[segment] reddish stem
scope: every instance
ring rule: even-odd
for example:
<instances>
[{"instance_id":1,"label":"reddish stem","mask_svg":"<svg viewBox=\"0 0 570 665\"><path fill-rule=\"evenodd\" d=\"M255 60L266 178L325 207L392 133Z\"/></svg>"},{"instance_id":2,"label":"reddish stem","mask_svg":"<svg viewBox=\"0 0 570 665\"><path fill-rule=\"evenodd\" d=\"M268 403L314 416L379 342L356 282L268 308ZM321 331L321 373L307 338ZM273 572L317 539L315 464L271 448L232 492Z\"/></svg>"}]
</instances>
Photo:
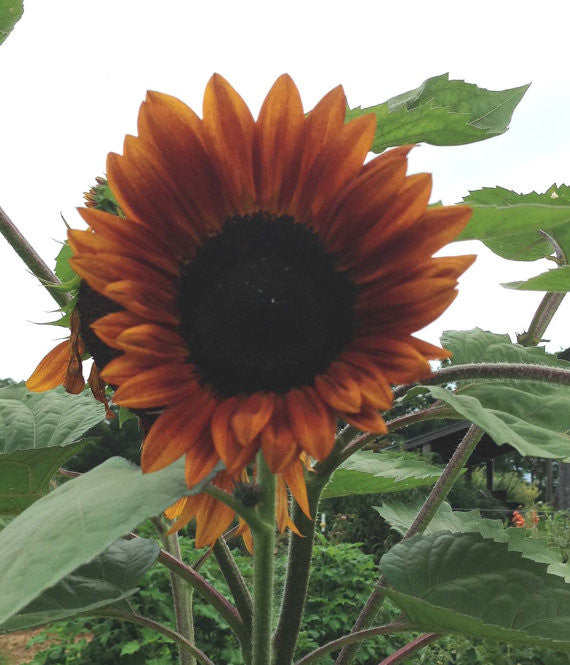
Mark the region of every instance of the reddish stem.
<instances>
[{"instance_id":1,"label":"reddish stem","mask_svg":"<svg viewBox=\"0 0 570 665\"><path fill-rule=\"evenodd\" d=\"M383 660L377 665L393 665L400 662L408 657L416 651L441 637L441 635L434 633L429 633L420 636L411 641Z\"/></svg>"}]
</instances>

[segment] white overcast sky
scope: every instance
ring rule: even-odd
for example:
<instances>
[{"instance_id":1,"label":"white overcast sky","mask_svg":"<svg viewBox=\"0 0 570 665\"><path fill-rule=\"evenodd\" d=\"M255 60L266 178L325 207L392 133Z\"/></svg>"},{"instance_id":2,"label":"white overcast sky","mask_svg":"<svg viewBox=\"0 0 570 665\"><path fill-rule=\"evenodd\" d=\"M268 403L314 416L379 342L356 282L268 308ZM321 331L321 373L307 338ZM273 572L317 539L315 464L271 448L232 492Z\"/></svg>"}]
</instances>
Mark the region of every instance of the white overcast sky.
<instances>
[{"instance_id":1,"label":"white overcast sky","mask_svg":"<svg viewBox=\"0 0 570 665\"><path fill-rule=\"evenodd\" d=\"M493 90L533 83L513 117L510 131L497 138L463 147L417 147L411 158L411 172L430 171L434 177L433 199L454 204L470 189L498 185L519 191L543 191L554 182L570 184L570 134L567 121L570 104L566 2L482 1L477 3L453 2L297 0L264 1L126 0L25 0L25 15L0 50L0 204L51 266L65 232L61 214L76 228L82 224L75 210L96 176L104 173L106 153L121 150L124 134L135 132L137 112L147 88L174 94L199 111L206 82L214 70L222 74L237 88L255 113L272 82L283 72L291 73L299 88L307 111L338 82L344 85L350 105L372 105L417 86L426 78L443 73ZM421 334L434 343L443 329L481 328L514 334L525 329L542 294L506 291L497 284L540 273L550 266L497 260L478 243L458 243L452 247L457 253L477 252L481 257L461 283L460 295L448 312ZM2 299L0 377L25 378L63 332L58 328L33 324L52 320L53 301L0 236L0 279ZM570 307L565 301L548 333L553 351L570 345L568 326Z\"/></svg>"}]
</instances>

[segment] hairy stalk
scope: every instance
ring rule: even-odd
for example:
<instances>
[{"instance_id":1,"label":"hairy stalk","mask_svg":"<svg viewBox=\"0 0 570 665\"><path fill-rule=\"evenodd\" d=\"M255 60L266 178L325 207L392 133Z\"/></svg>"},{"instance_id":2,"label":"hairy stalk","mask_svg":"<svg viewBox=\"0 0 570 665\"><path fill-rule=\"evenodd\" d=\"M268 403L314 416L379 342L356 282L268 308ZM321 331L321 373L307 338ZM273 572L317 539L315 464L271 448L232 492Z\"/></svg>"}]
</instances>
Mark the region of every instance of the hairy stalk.
<instances>
[{"instance_id":1,"label":"hairy stalk","mask_svg":"<svg viewBox=\"0 0 570 665\"><path fill-rule=\"evenodd\" d=\"M233 597L238 611L246 628L251 632L253 619L253 605L251 595L244 579L226 542L223 536L217 540L213 548L213 553L217 561L221 571Z\"/></svg>"},{"instance_id":2,"label":"hairy stalk","mask_svg":"<svg viewBox=\"0 0 570 665\"><path fill-rule=\"evenodd\" d=\"M278 624L274 637L275 665L291 665L297 641L306 599L314 541L315 521L306 516L297 503L293 500L292 519L302 536L289 532L289 551L285 585ZM310 513L313 516L317 514L319 501L322 490L331 474L326 475L322 474L311 475L307 480L307 490Z\"/></svg>"},{"instance_id":3,"label":"hairy stalk","mask_svg":"<svg viewBox=\"0 0 570 665\"><path fill-rule=\"evenodd\" d=\"M252 665L272 665L271 632L274 565L276 497L276 479L267 466L261 452L257 455L257 480L261 493L261 500L256 509L259 518L257 524L250 524L254 539L254 593L253 616L253 631L252 644L253 648Z\"/></svg>"},{"instance_id":4,"label":"hairy stalk","mask_svg":"<svg viewBox=\"0 0 570 665\"><path fill-rule=\"evenodd\" d=\"M459 475L483 434L482 430L475 425L471 425L423 505L411 526L402 540L403 542L416 534L423 532L435 513L446 497L453 484ZM377 582L375 589L371 594L353 627L352 633L365 629L373 622L385 598L383 588L387 585L383 574ZM336 661L335 665L348 665L353 662L359 645L350 645L343 648Z\"/></svg>"},{"instance_id":5,"label":"hairy stalk","mask_svg":"<svg viewBox=\"0 0 570 665\"><path fill-rule=\"evenodd\" d=\"M457 419L464 420L465 418L459 414L453 409L447 406L439 406L440 401L433 406L402 416L389 420L386 424L390 431L394 431L422 421L434 419Z\"/></svg>"},{"instance_id":6,"label":"hairy stalk","mask_svg":"<svg viewBox=\"0 0 570 665\"><path fill-rule=\"evenodd\" d=\"M247 644L249 639L249 635L236 609L210 584L196 571L163 549L161 549L157 561L186 581L190 586L198 591L204 599L212 605L220 615L230 626L242 644ZM130 533L124 537L128 539L138 538L139 536L134 533Z\"/></svg>"},{"instance_id":7,"label":"hairy stalk","mask_svg":"<svg viewBox=\"0 0 570 665\"><path fill-rule=\"evenodd\" d=\"M187 582L190 586L198 591L203 598L213 606L223 619L225 619L240 640L248 637L247 633L244 629L243 623L236 609L202 576L195 570L163 549L161 549L157 561L173 572L174 572ZM132 539L141 537L132 532L125 536L126 539Z\"/></svg>"},{"instance_id":8,"label":"hairy stalk","mask_svg":"<svg viewBox=\"0 0 570 665\"><path fill-rule=\"evenodd\" d=\"M434 633L429 633L420 636L408 643L386 658L381 661L378 665L394 665L410 657L411 654L430 643L439 639L441 635Z\"/></svg>"},{"instance_id":9,"label":"hairy stalk","mask_svg":"<svg viewBox=\"0 0 570 665\"><path fill-rule=\"evenodd\" d=\"M471 425L461 441L417 515L414 521L403 538L402 542L410 538L415 534L423 532L446 497L478 443L483 435L483 431L475 425Z\"/></svg>"},{"instance_id":10,"label":"hairy stalk","mask_svg":"<svg viewBox=\"0 0 570 665\"><path fill-rule=\"evenodd\" d=\"M526 333L518 336L518 342L524 346L533 346L538 344L543 338L543 336L553 317L565 296L567 293L557 293L551 292L545 294L535 313ZM538 232L547 239L551 243L555 250L555 260L558 265L568 265L568 260L556 239L543 230Z\"/></svg>"},{"instance_id":11,"label":"hairy stalk","mask_svg":"<svg viewBox=\"0 0 570 665\"><path fill-rule=\"evenodd\" d=\"M307 665L317 661L325 655L340 648L345 645L363 641L370 638L380 635L388 634L410 630L410 626L404 622L394 622L388 624L349 634L328 643L322 646L305 656L295 663L295 665Z\"/></svg>"},{"instance_id":12,"label":"hairy stalk","mask_svg":"<svg viewBox=\"0 0 570 665\"><path fill-rule=\"evenodd\" d=\"M546 382L566 385L570 385L570 370L554 367L534 364L514 363L482 363L476 364L454 365L437 370L421 381L421 385L431 385L473 379L511 379ZM399 386L394 390L394 399L402 397L413 387L420 384L416 383Z\"/></svg>"},{"instance_id":13,"label":"hairy stalk","mask_svg":"<svg viewBox=\"0 0 570 665\"><path fill-rule=\"evenodd\" d=\"M88 616L98 616L104 618L112 618L125 621L136 624L155 631L171 639L197 662L201 665L215 665L201 650L196 647L185 637L179 633L161 624L139 614L126 612L116 609L102 610Z\"/></svg>"},{"instance_id":14,"label":"hairy stalk","mask_svg":"<svg viewBox=\"0 0 570 665\"><path fill-rule=\"evenodd\" d=\"M37 253L4 211L0 207L0 231L19 256L30 270L40 281L60 307L67 305L70 301L70 296L56 287L61 283L57 277Z\"/></svg>"},{"instance_id":15,"label":"hairy stalk","mask_svg":"<svg viewBox=\"0 0 570 665\"><path fill-rule=\"evenodd\" d=\"M189 643L195 645L192 601L193 589L177 574L173 570L169 570L175 615L177 632L186 638ZM152 521L163 545L164 550L182 563L178 533L168 534L168 530L161 518L153 518ZM196 665L196 658L183 645L178 643L180 665Z\"/></svg>"},{"instance_id":16,"label":"hairy stalk","mask_svg":"<svg viewBox=\"0 0 570 665\"><path fill-rule=\"evenodd\" d=\"M544 334L554 315L558 309L566 294L567 293L546 293L536 311L527 332L518 337L518 342L524 346L535 346L542 340Z\"/></svg>"}]
</instances>

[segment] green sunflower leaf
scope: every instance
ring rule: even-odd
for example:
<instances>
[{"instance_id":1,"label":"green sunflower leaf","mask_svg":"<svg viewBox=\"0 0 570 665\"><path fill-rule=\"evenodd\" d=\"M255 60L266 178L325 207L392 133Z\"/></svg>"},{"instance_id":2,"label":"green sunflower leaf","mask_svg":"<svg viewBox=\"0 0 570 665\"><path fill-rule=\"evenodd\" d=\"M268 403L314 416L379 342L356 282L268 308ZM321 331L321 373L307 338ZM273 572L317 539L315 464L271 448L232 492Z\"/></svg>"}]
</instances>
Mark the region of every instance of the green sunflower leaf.
<instances>
[{"instance_id":1,"label":"green sunflower leaf","mask_svg":"<svg viewBox=\"0 0 570 665\"><path fill-rule=\"evenodd\" d=\"M371 150L378 153L389 147L421 142L437 145L460 145L483 140L504 133L507 129L514 110L524 95L529 85L501 91L491 91L460 80L450 80L447 73L425 80L418 88L394 97L379 105L363 109L359 107L347 110L346 120L372 113L377 117L376 133Z\"/></svg>"},{"instance_id":2,"label":"green sunflower leaf","mask_svg":"<svg viewBox=\"0 0 570 665\"><path fill-rule=\"evenodd\" d=\"M61 387L42 393L35 393L28 391L23 382L0 388L0 455L18 450L39 449L59 446L63 447L74 443L92 427L105 418L104 406L95 401L88 390L78 395L70 395Z\"/></svg>"},{"instance_id":3,"label":"green sunflower leaf","mask_svg":"<svg viewBox=\"0 0 570 665\"><path fill-rule=\"evenodd\" d=\"M327 498L363 494L374 494L398 492L425 486L431 486L436 482L443 469L415 457L407 456L403 454L395 455L384 453L374 453L370 451L361 451L354 454L337 469L323 491L322 497Z\"/></svg>"},{"instance_id":4,"label":"green sunflower leaf","mask_svg":"<svg viewBox=\"0 0 570 665\"><path fill-rule=\"evenodd\" d=\"M23 0L0 0L0 45L4 42L16 24L23 14Z\"/></svg>"},{"instance_id":5,"label":"green sunflower leaf","mask_svg":"<svg viewBox=\"0 0 570 665\"><path fill-rule=\"evenodd\" d=\"M59 446L39 449L17 450L0 456L0 516L12 516L20 513L37 500L48 493L51 480L59 468L65 464L88 440L83 440L63 447Z\"/></svg>"},{"instance_id":6,"label":"green sunflower leaf","mask_svg":"<svg viewBox=\"0 0 570 665\"><path fill-rule=\"evenodd\" d=\"M536 645L564 651L570 650L570 587L558 576L547 573L547 565L523 557L521 553L509 550L507 544L483 538L479 533L443 533L420 535L397 545L384 555L380 565L388 583L385 593L406 613L407 620L416 628L423 631L450 633Z\"/></svg>"},{"instance_id":7,"label":"green sunflower leaf","mask_svg":"<svg viewBox=\"0 0 570 665\"><path fill-rule=\"evenodd\" d=\"M408 394L429 393L435 400L441 400L453 408L458 415L477 425L489 435L497 445L510 444L522 455L567 460L570 454L570 390L567 386L537 381L517 380L480 380L463 380L455 392L436 386L425 386L411 390ZM489 363L507 363L538 364L569 369L570 364L544 352L544 347L524 347L510 342L508 337L476 329L471 331L446 331L441 338L442 345L453 352L452 364Z\"/></svg>"},{"instance_id":8,"label":"green sunflower leaf","mask_svg":"<svg viewBox=\"0 0 570 665\"><path fill-rule=\"evenodd\" d=\"M536 536L532 529L510 527L505 528L502 520L482 518L479 510L463 511L453 511L448 502L443 502L426 528L424 536L444 531L455 533L478 533L483 537L494 541L508 543L509 550L520 552L524 557L540 563L549 564L548 572L562 577L570 582L570 563L564 563L561 552L548 546L546 539ZM402 535L407 532L421 507L422 502L403 503L400 499L391 499L374 508L393 529Z\"/></svg>"},{"instance_id":9,"label":"green sunflower leaf","mask_svg":"<svg viewBox=\"0 0 570 665\"><path fill-rule=\"evenodd\" d=\"M543 346L534 346L526 347L519 344L512 344L509 334L498 334L476 328L468 331L443 331L441 338L441 344L453 354L451 361L451 365L460 365L478 363L516 363L537 364L570 369L570 362L560 360L555 354L547 354ZM516 386L521 382L515 382Z\"/></svg>"},{"instance_id":10,"label":"green sunflower leaf","mask_svg":"<svg viewBox=\"0 0 570 665\"><path fill-rule=\"evenodd\" d=\"M56 258L55 273L59 280L64 284L68 284L75 280L77 282L78 277L74 270L73 270L69 264L69 260L72 256L72 251L67 241L63 243L63 244Z\"/></svg>"},{"instance_id":11,"label":"green sunflower leaf","mask_svg":"<svg viewBox=\"0 0 570 665\"><path fill-rule=\"evenodd\" d=\"M517 386L505 385L498 381L477 381L463 386L457 394L438 386L426 386L409 392L428 392L435 400L440 400L451 406L460 417L477 425L490 436L497 445L509 444L518 451L521 455L570 461L570 437L568 433L570 429L570 391L563 386L548 385L542 382L527 382L519 381Z\"/></svg>"},{"instance_id":12,"label":"green sunflower leaf","mask_svg":"<svg viewBox=\"0 0 570 665\"><path fill-rule=\"evenodd\" d=\"M136 580L154 564L160 551L159 547L153 540L141 538L130 540L118 540L88 563L81 566L65 577L54 586L45 591L0 626L0 633L26 629L83 613L88 613L123 600L137 591Z\"/></svg>"},{"instance_id":13,"label":"green sunflower leaf","mask_svg":"<svg viewBox=\"0 0 570 665\"><path fill-rule=\"evenodd\" d=\"M507 283L503 283L502 286L508 288L518 290L543 291L563 293L562 292L570 292L570 266L563 266L540 274L525 281L518 281Z\"/></svg>"},{"instance_id":14,"label":"green sunflower leaf","mask_svg":"<svg viewBox=\"0 0 570 665\"><path fill-rule=\"evenodd\" d=\"M553 243L540 230L554 239L570 262L570 187L564 185L558 186L554 184L544 193L519 194L500 187L472 191L463 201L474 209L468 224L456 240L480 240L493 252L504 258L513 260L530 261L550 256L555 250Z\"/></svg>"},{"instance_id":15,"label":"green sunflower leaf","mask_svg":"<svg viewBox=\"0 0 570 665\"><path fill-rule=\"evenodd\" d=\"M43 393L30 393L21 382L0 388L0 515L16 515L49 491L50 482L57 470L85 444L86 440L80 440L88 430L104 418L104 407L93 399L88 391L78 395L69 395L61 388Z\"/></svg>"},{"instance_id":16,"label":"green sunflower leaf","mask_svg":"<svg viewBox=\"0 0 570 665\"><path fill-rule=\"evenodd\" d=\"M0 570L11 573L0 576L0 624L4 623L47 589L52 587L83 564L89 562L116 540L129 532L147 518L157 515L182 496L198 493L221 468L217 467L202 482L190 489L186 486L183 459L160 471L143 475L138 467L121 458L114 457L87 473L67 482L37 501L10 522L0 533Z\"/></svg>"}]
</instances>

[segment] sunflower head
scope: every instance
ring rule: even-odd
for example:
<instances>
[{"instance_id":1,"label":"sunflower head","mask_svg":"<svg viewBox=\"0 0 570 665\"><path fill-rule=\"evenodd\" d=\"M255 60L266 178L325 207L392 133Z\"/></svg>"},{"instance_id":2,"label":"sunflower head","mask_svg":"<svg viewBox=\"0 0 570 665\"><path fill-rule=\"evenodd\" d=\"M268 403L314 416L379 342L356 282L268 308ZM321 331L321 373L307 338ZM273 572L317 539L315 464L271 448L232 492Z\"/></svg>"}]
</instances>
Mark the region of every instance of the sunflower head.
<instances>
[{"instance_id":1,"label":"sunflower head","mask_svg":"<svg viewBox=\"0 0 570 665\"><path fill-rule=\"evenodd\" d=\"M306 115L291 77L281 76L269 92L256 121L237 92L218 74L206 86L202 118L176 98L150 91L140 110L137 137L127 136L122 155L110 154L107 165L109 187L125 218L89 207L79 210L90 228L69 231L73 268L85 282L78 309L98 310L93 303L99 299L101 316L90 317L82 336L108 384L118 386L113 400L126 407L160 412L143 443L142 470L157 470L185 455L188 484L195 484L223 459L229 483L239 479L257 451L262 450L269 468L299 493L303 475L300 455L326 459L334 443L337 419L374 433L387 431L379 412L391 407L391 384L417 380L430 373L428 360L449 357L448 352L418 339L412 334L437 318L455 298L457 279L473 260L473 256L432 258L434 253L458 235L470 216L468 207L427 207L432 183L429 174L406 175L409 146L399 147L364 163L375 133L375 117L370 114L345 123L346 100L341 87L333 89Z\"/></svg>"}]
</instances>

